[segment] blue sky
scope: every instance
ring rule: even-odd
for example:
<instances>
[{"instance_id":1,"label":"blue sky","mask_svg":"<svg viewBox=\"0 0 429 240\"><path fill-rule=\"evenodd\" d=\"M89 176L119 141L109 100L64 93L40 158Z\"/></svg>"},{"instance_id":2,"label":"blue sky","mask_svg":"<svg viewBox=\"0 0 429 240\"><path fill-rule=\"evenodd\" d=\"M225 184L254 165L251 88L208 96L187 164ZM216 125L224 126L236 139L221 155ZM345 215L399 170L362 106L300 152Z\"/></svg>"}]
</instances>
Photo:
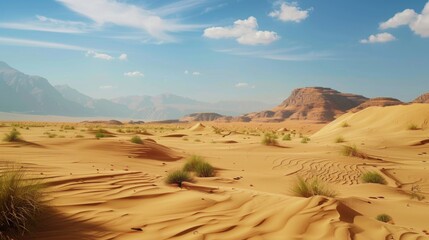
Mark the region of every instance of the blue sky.
<instances>
[{"instance_id":1,"label":"blue sky","mask_svg":"<svg viewBox=\"0 0 429 240\"><path fill-rule=\"evenodd\" d=\"M359 1L343 0L322 1L318 0L282 1L256 0L183 0L179 1L157 0L34 0L0 1L0 60L26 73L46 77L52 84L67 84L90 96L102 98L110 98L128 95L151 95L169 93L212 102L222 100L254 100L277 104L287 97L293 88L309 86L331 87L340 91L362 94L369 97L390 96L408 101L429 90L429 4L427 0L363 0Z\"/></svg>"}]
</instances>

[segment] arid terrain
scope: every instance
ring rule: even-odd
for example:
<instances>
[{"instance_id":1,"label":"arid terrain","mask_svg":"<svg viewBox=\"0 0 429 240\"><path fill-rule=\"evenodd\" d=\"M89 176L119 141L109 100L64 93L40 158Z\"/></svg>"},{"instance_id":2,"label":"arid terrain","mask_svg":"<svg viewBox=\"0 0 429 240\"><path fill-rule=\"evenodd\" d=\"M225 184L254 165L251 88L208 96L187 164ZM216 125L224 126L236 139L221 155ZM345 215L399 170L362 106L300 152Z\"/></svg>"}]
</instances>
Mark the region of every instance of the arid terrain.
<instances>
[{"instance_id":1,"label":"arid terrain","mask_svg":"<svg viewBox=\"0 0 429 240\"><path fill-rule=\"evenodd\" d=\"M0 143L0 160L4 167L24 168L34 178L39 178L46 183L44 199L47 206L43 215L26 239L249 239L429 239L429 104L417 104L382 107L370 107L356 113L348 112L329 124L300 120L287 120L279 123L243 122L192 122L188 123L119 125L86 123L18 122L3 122L0 126L0 134L4 135L16 127L24 141ZM216 168L215 177L195 177L192 183L184 182L181 187L165 183L167 174L182 167L191 155L199 155ZM315 196L307 198L296 195L292 190L299 176L304 179L318 178L336 192L335 197ZM363 183L361 176L368 171L377 172L385 178L385 184ZM271 146L260 143L266 132L278 136L277 143ZM354 147L359 154L344 156L344 146ZM388 214L392 219L385 223L375 219L379 214ZM138 134L143 140L142 144L131 143L130 139ZM95 138L98 132L105 133L101 138Z\"/></svg>"}]
</instances>

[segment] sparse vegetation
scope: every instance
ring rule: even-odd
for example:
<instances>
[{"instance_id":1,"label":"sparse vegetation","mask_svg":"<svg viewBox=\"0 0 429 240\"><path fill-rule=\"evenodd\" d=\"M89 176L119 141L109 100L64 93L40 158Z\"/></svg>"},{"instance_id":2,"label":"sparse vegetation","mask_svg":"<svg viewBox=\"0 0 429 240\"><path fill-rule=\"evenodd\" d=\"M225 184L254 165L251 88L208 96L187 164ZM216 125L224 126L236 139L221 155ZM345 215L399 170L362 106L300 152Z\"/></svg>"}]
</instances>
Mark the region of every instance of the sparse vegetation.
<instances>
[{"instance_id":1,"label":"sparse vegetation","mask_svg":"<svg viewBox=\"0 0 429 240\"><path fill-rule=\"evenodd\" d=\"M344 143L345 141L346 140L342 137L340 136L335 139L335 143Z\"/></svg>"},{"instance_id":2,"label":"sparse vegetation","mask_svg":"<svg viewBox=\"0 0 429 240\"><path fill-rule=\"evenodd\" d=\"M0 239L15 239L28 231L30 226L35 223L38 216L43 208L42 197L43 184L35 180L27 180L25 171L19 170L14 170L5 172L0 175Z\"/></svg>"},{"instance_id":3,"label":"sparse vegetation","mask_svg":"<svg viewBox=\"0 0 429 240\"><path fill-rule=\"evenodd\" d=\"M320 180L316 178L308 180L303 179L302 177L298 177L297 181L293 187L292 190L297 196L306 197L306 198L318 195L329 197L334 197L336 196L336 192L328 187L325 183Z\"/></svg>"},{"instance_id":4,"label":"sparse vegetation","mask_svg":"<svg viewBox=\"0 0 429 240\"><path fill-rule=\"evenodd\" d=\"M215 175L215 171L214 167L204 160L204 158L200 156L194 155L193 154L185 164L183 168L184 171L191 172L195 172L196 176L201 177L211 177Z\"/></svg>"},{"instance_id":5,"label":"sparse vegetation","mask_svg":"<svg viewBox=\"0 0 429 240\"><path fill-rule=\"evenodd\" d=\"M182 170L177 170L168 174L167 178L166 179L166 183L171 184L178 184L179 187L182 187L182 182L192 182L192 177L189 172Z\"/></svg>"},{"instance_id":6,"label":"sparse vegetation","mask_svg":"<svg viewBox=\"0 0 429 240\"><path fill-rule=\"evenodd\" d=\"M291 139L291 134L287 134L285 135L284 135L282 139L285 141L290 141Z\"/></svg>"},{"instance_id":7,"label":"sparse vegetation","mask_svg":"<svg viewBox=\"0 0 429 240\"><path fill-rule=\"evenodd\" d=\"M343 122L341 126L341 127L346 128L351 126L347 123L349 122Z\"/></svg>"},{"instance_id":8,"label":"sparse vegetation","mask_svg":"<svg viewBox=\"0 0 429 240\"><path fill-rule=\"evenodd\" d=\"M138 144L142 144L143 142L143 140L138 136L133 136L130 141L133 143Z\"/></svg>"},{"instance_id":9,"label":"sparse vegetation","mask_svg":"<svg viewBox=\"0 0 429 240\"><path fill-rule=\"evenodd\" d=\"M417 125L413 123L411 124L409 124L407 128L409 130L418 130L419 129Z\"/></svg>"},{"instance_id":10,"label":"sparse vegetation","mask_svg":"<svg viewBox=\"0 0 429 240\"><path fill-rule=\"evenodd\" d=\"M197 155L193 155L189 157L189 158L185 164L183 168L183 170L188 172L192 172L196 170L197 165L204 163L205 163L205 161L203 157Z\"/></svg>"},{"instance_id":11,"label":"sparse vegetation","mask_svg":"<svg viewBox=\"0 0 429 240\"><path fill-rule=\"evenodd\" d=\"M278 136L272 133L265 133L265 134L262 140L262 144L270 146L273 146L278 144L277 140Z\"/></svg>"},{"instance_id":12,"label":"sparse vegetation","mask_svg":"<svg viewBox=\"0 0 429 240\"><path fill-rule=\"evenodd\" d=\"M358 150L356 146L343 146L341 153L345 156L356 157L364 159L368 159L369 157L368 155Z\"/></svg>"},{"instance_id":13,"label":"sparse vegetation","mask_svg":"<svg viewBox=\"0 0 429 240\"><path fill-rule=\"evenodd\" d=\"M379 221L387 223L391 221L392 219L392 217L386 214L380 214L378 215L377 215L376 219Z\"/></svg>"},{"instance_id":14,"label":"sparse vegetation","mask_svg":"<svg viewBox=\"0 0 429 240\"><path fill-rule=\"evenodd\" d=\"M373 183L382 184L386 184L386 181L382 175L377 172L373 171L368 171L370 172L365 172L361 177L362 182L367 183Z\"/></svg>"},{"instance_id":15,"label":"sparse vegetation","mask_svg":"<svg viewBox=\"0 0 429 240\"><path fill-rule=\"evenodd\" d=\"M107 136L103 133L99 132L97 132L95 136L96 138L97 139L104 138Z\"/></svg>"},{"instance_id":16,"label":"sparse vegetation","mask_svg":"<svg viewBox=\"0 0 429 240\"><path fill-rule=\"evenodd\" d=\"M82 135L77 135L74 137L79 138L84 138L84 136Z\"/></svg>"},{"instance_id":17,"label":"sparse vegetation","mask_svg":"<svg viewBox=\"0 0 429 240\"><path fill-rule=\"evenodd\" d=\"M308 137L304 137L301 139L301 143L308 143L310 140L310 138Z\"/></svg>"},{"instance_id":18,"label":"sparse vegetation","mask_svg":"<svg viewBox=\"0 0 429 240\"><path fill-rule=\"evenodd\" d=\"M425 199L425 196L421 194L421 190L420 185L412 185L411 190L411 199L415 199L415 198L420 201Z\"/></svg>"},{"instance_id":19,"label":"sparse vegetation","mask_svg":"<svg viewBox=\"0 0 429 240\"><path fill-rule=\"evenodd\" d=\"M4 139L3 140L7 142L17 142L22 140L21 135L21 133L17 130L15 129L17 128L13 128L10 133L6 134L5 135Z\"/></svg>"}]
</instances>

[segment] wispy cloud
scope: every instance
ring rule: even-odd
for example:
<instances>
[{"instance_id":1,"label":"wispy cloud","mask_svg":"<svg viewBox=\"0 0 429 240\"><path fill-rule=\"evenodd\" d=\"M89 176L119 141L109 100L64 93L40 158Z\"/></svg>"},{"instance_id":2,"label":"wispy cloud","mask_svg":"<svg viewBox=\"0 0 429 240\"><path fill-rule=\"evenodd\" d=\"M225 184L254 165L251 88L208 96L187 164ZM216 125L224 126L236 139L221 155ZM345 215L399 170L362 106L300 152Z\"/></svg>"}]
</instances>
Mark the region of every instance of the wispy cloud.
<instances>
[{"instance_id":1,"label":"wispy cloud","mask_svg":"<svg viewBox=\"0 0 429 240\"><path fill-rule=\"evenodd\" d=\"M19 46L30 47L38 47L45 48L60 49L78 51L90 51L89 49L84 47L59 43L42 41L33 40L17 38L0 37L0 44L7 45Z\"/></svg>"},{"instance_id":2,"label":"wispy cloud","mask_svg":"<svg viewBox=\"0 0 429 240\"><path fill-rule=\"evenodd\" d=\"M266 50L254 51L246 49L219 49L214 51L232 55L240 56L244 56L258 58L273 60L282 61L307 61L328 60L333 59L331 52L321 51L320 52L312 51L302 52L303 48L295 47L295 48L275 50Z\"/></svg>"},{"instance_id":3,"label":"wispy cloud","mask_svg":"<svg viewBox=\"0 0 429 240\"><path fill-rule=\"evenodd\" d=\"M366 39L362 39L360 42L364 44L373 43L384 43L396 40L395 36L392 35L392 34L384 32L385 33L374 34L376 35L371 35Z\"/></svg>"},{"instance_id":4,"label":"wispy cloud","mask_svg":"<svg viewBox=\"0 0 429 240\"><path fill-rule=\"evenodd\" d=\"M124 73L124 76L134 78L140 77L144 77L144 74L142 72L138 71L134 71L132 72L128 72Z\"/></svg>"},{"instance_id":5,"label":"wispy cloud","mask_svg":"<svg viewBox=\"0 0 429 240\"><path fill-rule=\"evenodd\" d=\"M234 87L239 88L254 88L257 86L253 85L249 85L251 84L244 82L240 82L234 85L236 86Z\"/></svg>"},{"instance_id":6,"label":"wispy cloud","mask_svg":"<svg viewBox=\"0 0 429 240\"><path fill-rule=\"evenodd\" d=\"M111 89L116 88L114 86L110 85L105 85L101 86L98 88L106 90L107 89Z\"/></svg>"},{"instance_id":7,"label":"wispy cloud","mask_svg":"<svg viewBox=\"0 0 429 240\"><path fill-rule=\"evenodd\" d=\"M35 21L25 22L6 22L0 23L0 28L23 30L35 31L50 32L64 33L73 34L79 34L87 32L91 30L95 29L95 27L87 25L86 23L74 21L65 21L48 17L37 15Z\"/></svg>"},{"instance_id":8,"label":"wispy cloud","mask_svg":"<svg viewBox=\"0 0 429 240\"><path fill-rule=\"evenodd\" d=\"M86 52L86 56L88 57L92 57L95 58L109 61L114 60L114 57L104 53L100 53L92 50L90 50Z\"/></svg>"},{"instance_id":9,"label":"wispy cloud","mask_svg":"<svg viewBox=\"0 0 429 240\"><path fill-rule=\"evenodd\" d=\"M164 8L153 10L148 9L121 1L115 0L56 0L71 10L90 19L100 26L108 24L113 24L119 26L137 29L141 30L157 40L167 42L176 40L170 34L176 32L190 31L202 28L202 26L193 24L184 24L176 19L168 19L161 17L161 13L165 15L169 15L175 12L182 11L198 4L196 0L191 0L181 1L177 3L164 6Z\"/></svg>"},{"instance_id":10,"label":"wispy cloud","mask_svg":"<svg viewBox=\"0 0 429 240\"><path fill-rule=\"evenodd\" d=\"M276 32L270 31L262 31L258 30L258 26L257 19L252 16L247 19L235 21L233 26L221 27L211 27L204 30L203 36L214 39L220 39L231 38L236 39L237 42L244 45L264 45L272 43L280 38Z\"/></svg>"}]
</instances>

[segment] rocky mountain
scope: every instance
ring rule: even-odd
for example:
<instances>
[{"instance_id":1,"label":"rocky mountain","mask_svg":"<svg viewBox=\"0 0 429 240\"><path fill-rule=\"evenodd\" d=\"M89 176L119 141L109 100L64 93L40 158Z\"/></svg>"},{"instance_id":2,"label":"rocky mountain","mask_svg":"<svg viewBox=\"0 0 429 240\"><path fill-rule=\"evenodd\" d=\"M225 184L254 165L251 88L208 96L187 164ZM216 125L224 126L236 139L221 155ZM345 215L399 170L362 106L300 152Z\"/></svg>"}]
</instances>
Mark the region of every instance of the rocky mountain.
<instances>
[{"instance_id":1,"label":"rocky mountain","mask_svg":"<svg viewBox=\"0 0 429 240\"><path fill-rule=\"evenodd\" d=\"M44 78L36 76L32 76L22 73L3 62L0 62L0 111L32 114L73 116L77 115L82 116L91 116L91 111L76 103L66 99Z\"/></svg>"},{"instance_id":2,"label":"rocky mountain","mask_svg":"<svg viewBox=\"0 0 429 240\"><path fill-rule=\"evenodd\" d=\"M357 112L369 107L377 106L382 107L389 106L400 105L404 104L403 102L399 100L394 98L383 97L379 97L377 98L372 98L364 102L358 106L348 111L353 112Z\"/></svg>"},{"instance_id":3,"label":"rocky mountain","mask_svg":"<svg viewBox=\"0 0 429 240\"><path fill-rule=\"evenodd\" d=\"M218 119L224 117L224 116L217 113L194 113L183 117L179 120L184 121L191 122L196 121L213 121Z\"/></svg>"},{"instance_id":4,"label":"rocky mountain","mask_svg":"<svg viewBox=\"0 0 429 240\"><path fill-rule=\"evenodd\" d=\"M270 122L277 122L287 120L301 120L324 121L331 121L337 116L344 113L350 109L359 105L368 100L368 98L358 95L346 93L342 93L329 88L315 87L309 87L305 88L300 88L293 90L290 96L278 106L270 110L252 113L240 116L246 120Z\"/></svg>"},{"instance_id":5,"label":"rocky mountain","mask_svg":"<svg viewBox=\"0 0 429 240\"><path fill-rule=\"evenodd\" d=\"M415 99L415 100L412 101L412 103L429 103L429 93L424 93L426 94L423 94Z\"/></svg>"},{"instance_id":6,"label":"rocky mountain","mask_svg":"<svg viewBox=\"0 0 429 240\"><path fill-rule=\"evenodd\" d=\"M82 106L91 111L92 115L96 116L115 117L129 117L133 116L134 112L124 105L116 103L106 99L94 99L88 96L83 94L72 88L67 85L58 85L54 87L61 93L63 97Z\"/></svg>"}]
</instances>

